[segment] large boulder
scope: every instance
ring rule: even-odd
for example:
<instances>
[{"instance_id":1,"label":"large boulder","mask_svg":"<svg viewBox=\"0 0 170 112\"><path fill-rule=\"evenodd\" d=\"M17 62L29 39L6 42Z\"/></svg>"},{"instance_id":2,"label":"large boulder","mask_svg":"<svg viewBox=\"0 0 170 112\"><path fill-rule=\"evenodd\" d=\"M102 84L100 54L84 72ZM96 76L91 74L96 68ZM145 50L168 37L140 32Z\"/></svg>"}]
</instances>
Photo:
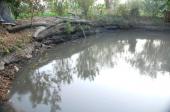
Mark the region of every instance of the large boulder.
<instances>
[{"instance_id":1,"label":"large boulder","mask_svg":"<svg viewBox=\"0 0 170 112\"><path fill-rule=\"evenodd\" d=\"M0 0L0 23L2 24L15 25L15 22L12 16L12 13L8 3L4 0Z\"/></svg>"}]
</instances>

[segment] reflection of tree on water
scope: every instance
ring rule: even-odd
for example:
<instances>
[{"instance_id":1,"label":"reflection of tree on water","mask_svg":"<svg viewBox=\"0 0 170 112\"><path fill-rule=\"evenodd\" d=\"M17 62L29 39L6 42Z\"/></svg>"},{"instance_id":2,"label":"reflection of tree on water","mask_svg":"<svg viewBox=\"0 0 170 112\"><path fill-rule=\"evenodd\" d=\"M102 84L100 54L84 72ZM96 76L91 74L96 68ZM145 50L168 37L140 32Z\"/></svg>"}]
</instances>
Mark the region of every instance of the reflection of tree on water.
<instances>
[{"instance_id":1,"label":"reflection of tree on water","mask_svg":"<svg viewBox=\"0 0 170 112\"><path fill-rule=\"evenodd\" d=\"M30 74L19 77L22 79L18 79L16 84L19 84L13 89L13 93L17 92L20 94L31 93L30 99L34 107L40 104L47 104L51 105L51 111L54 112L60 109L59 103L62 101L60 94L62 89L62 84L69 84L73 81L75 76L83 80L89 80L93 81L98 74L99 74L102 67L113 67L118 64L118 60L122 59L133 66L141 71L141 73L150 75L151 77L155 77L158 71L170 72L170 49L169 44L170 46L170 41L157 40L151 39L141 39L145 41L142 46L138 45L140 43L140 39L135 38L128 39L110 38L102 39L99 41L93 43L89 46L89 42L78 45L74 47L70 47L65 50L68 51L66 56L63 50L57 54L58 59L54 60L54 58L47 62L48 64L44 66L40 67L34 71L35 70L29 71ZM141 47L142 49L141 51L137 51L137 47ZM21 74L27 74L27 70L25 72ZM75 52L69 52L73 50ZM83 44L88 44L87 46ZM53 54L50 56L54 56Z\"/></svg>"},{"instance_id":2,"label":"reflection of tree on water","mask_svg":"<svg viewBox=\"0 0 170 112\"><path fill-rule=\"evenodd\" d=\"M142 73L147 74L153 77L156 77L157 73L160 72L170 72L170 65L169 61L170 57L170 47L168 47L170 44L170 43L168 40L167 42L159 40L147 40L145 44L142 51L139 53L135 53L135 54L134 58L130 60L131 64L135 66L136 68L140 68L139 69Z\"/></svg>"},{"instance_id":3,"label":"reflection of tree on water","mask_svg":"<svg viewBox=\"0 0 170 112\"><path fill-rule=\"evenodd\" d=\"M19 94L23 94L30 93L30 97L29 97L32 103L32 107L35 108L40 104L43 104L51 106L51 112L56 112L56 110L60 110L59 102L61 102L61 98L59 92L60 94L61 89L59 88L61 88L59 84L60 84L59 82L55 82L51 79L50 78L49 74L44 73L46 72L41 72L41 74L38 74L38 72L31 76L27 75L27 76L24 81L27 83L22 83L18 82L17 88L13 88L14 93L15 91ZM37 75L35 78L34 75ZM20 97L19 99L21 99ZM54 84L56 85L53 85Z\"/></svg>"},{"instance_id":4,"label":"reflection of tree on water","mask_svg":"<svg viewBox=\"0 0 170 112\"><path fill-rule=\"evenodd\" d=\"M97 75L98 75L102 66L108 65L112 66L113 64L113 62L111 60L112 56L110 52L109 51L113 48L110 46L108 46L107 50L104 45L105 44L100 43L99 47L98 45L94 45L94 46L87 49L80 53L79 56L76 61L77 61L77 62L76 66L77 72L78 77L85 80L85 79L89 79L89 80L93 81L96 76Z\"/></svg>"},{"instance_id":5,"label":"reflection of tree on water","mask_svg":"<svg viewBox=\"0 0 170 112\"><path fill-rule=\"evenodd\" d=\"M95 75L98 74L99 70L98 71L98 66L96 65L97 61L94 54L89 54L92 53L88 51L90 51L88 48L87 50L81 53L80 54L78 59L77 60L77 64L76 68L78 73L77 73L79 78L84 79L95 80L93 79L97 76Z\"/></svg>"},{"instance_id":6,"label":"reflection of tree on water","mask_svg":"<svg viewBox=\"0 0 170 112\"><path fill-rule=\"evenodd\" d=\"M129 46L129 50L131 53L135 53L135 50L137 42L136 39L129 39L128 42Z\"/></svg>"},{"instance_id":7,"label":"reflection of tree on water","mask_svg":"<svg viewBox=\"0 0 170 112\"><path fill-rule=\"evenodd\" d=\"M41 104L51 105L51 111L54 112L60 109L59 103L61 102L60 91L61 93L61 86L64 84L70 84L73 80L73 75L75 74L80 78L84 80L86 79L93 80L99 72L99 67L106 65L108 65L112 66L113 64L114 63L110 61L112 57L112 56L109 51L111 51L112 47L111 45L110 48L105 48L105 44L102 43L104 42L99 42L100 46L96 45L92 46L94 47L90 47L79 53L75 59L71 57L60 58L56 60L55 60L48 64L44 66L40 67L34 71L34 70L29 71L29 75L27 70L20 74L25 74L24 76L18 77L21 79L17 79L17 81L14 88L13 89L13 95L14 93L23 94L30 93L30 99L33 105L33 108L35 108L40 104ZM47 69L50 68L49 70Z\"/></svg>"}]
</instances>

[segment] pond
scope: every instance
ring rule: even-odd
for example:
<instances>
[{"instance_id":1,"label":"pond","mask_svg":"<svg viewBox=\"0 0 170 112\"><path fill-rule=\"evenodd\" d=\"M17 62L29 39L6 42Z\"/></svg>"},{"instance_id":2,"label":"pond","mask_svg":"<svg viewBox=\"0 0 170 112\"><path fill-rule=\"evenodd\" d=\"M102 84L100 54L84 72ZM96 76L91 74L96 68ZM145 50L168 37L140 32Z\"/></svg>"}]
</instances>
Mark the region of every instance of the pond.
<instances>
[{"instance_id":1,"label":"pond","mask_svg":"<svg viewBox=\"0 0 170 112\"><path fill-rule=\"evenodd\" d=\"M17 74L17 78L14 83L11 91L10 106L17 112L170 112L170 38L170 33L166 32L159 32L139 31L116 31L112 33L102 33L86 39L61 44L41 55L41 57L34 59L24 66L24 69ZM7 112L7 108L3 110Z\"/></svg>"}]
</instances>

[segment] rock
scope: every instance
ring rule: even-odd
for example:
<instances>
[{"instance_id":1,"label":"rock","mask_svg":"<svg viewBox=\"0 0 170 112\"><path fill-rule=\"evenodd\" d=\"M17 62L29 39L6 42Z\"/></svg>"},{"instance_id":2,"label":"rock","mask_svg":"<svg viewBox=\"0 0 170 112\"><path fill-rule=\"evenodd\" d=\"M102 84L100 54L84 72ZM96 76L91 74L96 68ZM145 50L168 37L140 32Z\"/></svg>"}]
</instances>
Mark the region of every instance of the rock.
<instances>
[{"instance_id":1,"label":"rock","mask_svg":"<svg viewBox=\"0 0 170 112\"><path fill-rule=\"evenodd\" d=\"M0 70L4 70L5 68L5 63L2 61L0 61Z\"/></svg>"},{"instance_id":2,"label":"rock","mask_svg":"<svg viewBox=\"0 0 170 112\"><path fill-rule=\"evenodd\" d=\"M19 70L20 69L16 66L14 66L15 71L18 72Z\"/></svg>"},{"instance_id":3,"label":"rock","mask_svg":"<svg viewBox=\"0 0 170 112\"><path fill-rule=\"evenodd\" d=\"M32 57L32 55L30 54L26 54L25 57L27 59L31 59Z\"/></svg>"},{"instance_id":4,"label":"rock","mask_svg":"<svg viewBox=\"0 0 170 112\"><path fill-rule=\"evenodd\" d=\"M32 52L34 51L35 45L33 44L28 44L25 48L25 49L17 53L18 57L20 57L22 59L28 59L32 58Z\"/></svg>"},{"instance_id":5,"label":"rock","mask_svg":"<svg viewBox=\"0 0 170 112\"><path fill-rule=\"evenodd\" d=\"M12 15L12 13L8 3L7 4L6 0L0 0L0 20L2 24L9 25L15 25L15 21L11 15Z\"/></svg>"},{"instance_id":6,"label":"rock","mask_svg":"<svg viewBox=\"0 0 170 112\"><path fill-rule=\"evenodd\" d=\"M0 23L4 22L3 18L0 16Z\"/></svg>"},{"instance_id":7,"label":"rock","mask_svg":"<svg viewBox=\"0 0 170 112\"><path fill-rule=\"evenodd\" d=\"M48 49L52 48L52 46L48 45L42 44L42 47Z\"/></svg>"}]
</instances>

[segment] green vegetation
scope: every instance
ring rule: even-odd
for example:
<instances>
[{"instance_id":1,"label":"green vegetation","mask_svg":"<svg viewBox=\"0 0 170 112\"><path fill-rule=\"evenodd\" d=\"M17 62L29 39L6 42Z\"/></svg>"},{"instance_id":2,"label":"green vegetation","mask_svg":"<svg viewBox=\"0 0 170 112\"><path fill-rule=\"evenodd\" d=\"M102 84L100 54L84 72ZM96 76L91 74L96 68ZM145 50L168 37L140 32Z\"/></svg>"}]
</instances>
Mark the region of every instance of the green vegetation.
<instances>
[{"instance_id":1,"label":"green vegetation","mask_svg":"<svg viewBox=\"0 0 170 112\"><path fill-rule=\"evenodd\" d=\"M77 2L79 6L82 11L82 14L86 17L87 17L90 9L93 5L94 4L94 0L76 0L76 2Z\"/></svg>"},{"instance_id":2,"label":"green vegetation","mask_svg":"<svg viewBox=\"0 0 170 112\"><path fill-rule=\"evenodd\" d=\"M68 23L65 25L67 25L65 30L67 30L65 31L69 34L73 31L73 27L72 27L70 22L66 22Z\"/></svg>"},{"instance_id":3,"label":"green vegetation","mask_svg":"<svg viewBox=\"0 0 170 112\"><path fill-rule=\"evenodd\" d=\"M144 11L147 16L150 16L154 17L159 15L160 13L160 9L161 7L163 2L159 0L144 0Z\"/></svg>"},{"instance_id":4,"label":"green vegetation","mask_svg":"<svg viewBox=\"0 0 170 112\"><path fill-rule=\"evenodd\" d=\"M164 13L162 12L165 10L169 10L170 8L170 0L129 0L125 3L120 3L120 1L118 0L104 0L106 4L97 4L96 1L98 0L7 0L7 2L11 4L11 8L15 17L18 18L26 18L31 17L32 13L34 13L33 16L57 16L55 15L64 16L68 16L71 14L69 13L76 15L87 18L92 18L95 16L115 15L116 16L143 16L158 17L162 17Z\"/></svg>"}]
</instances>

